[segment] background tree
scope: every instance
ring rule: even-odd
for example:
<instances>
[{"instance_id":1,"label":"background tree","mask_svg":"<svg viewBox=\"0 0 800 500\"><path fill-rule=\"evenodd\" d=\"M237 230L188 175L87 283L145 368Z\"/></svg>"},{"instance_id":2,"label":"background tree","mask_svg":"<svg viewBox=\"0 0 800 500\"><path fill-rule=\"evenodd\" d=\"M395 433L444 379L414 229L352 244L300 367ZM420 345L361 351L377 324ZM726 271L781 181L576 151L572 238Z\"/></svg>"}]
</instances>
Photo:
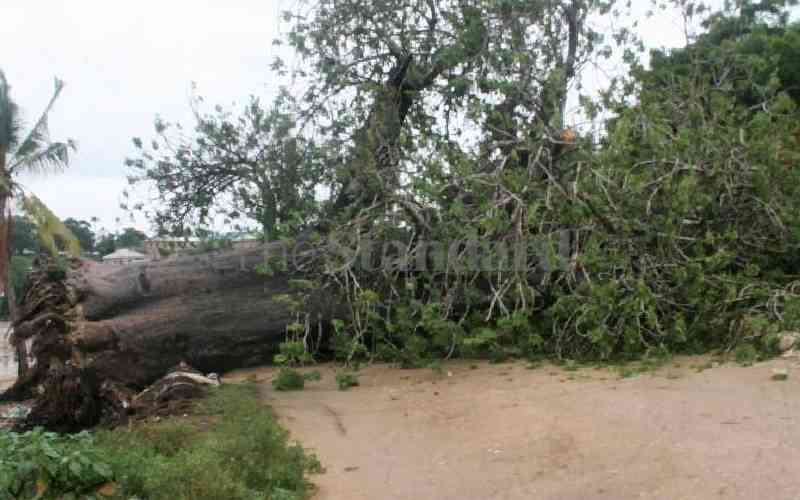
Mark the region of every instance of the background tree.
<instances>
[{"instance_id":1,"label":"background tree","mask_svg":"<svg viewBox=\"0 0 800 500\"><path fill-rule=\"evenodd\" d=\"M27 216L15 215L12 222L13 230L11 236L11 255L22 255L26 250L35 254L39 252L40 248L40 244L37 232L37 227Z\"/></svg>"},{"instance_id":2,"label":"background tree","mask_svg":"<svg viewBox=\"0 0 800 500\"><path fill-rule=\"evenodd\" d=\"M112 253L117 250L116 241L116 236L112 233L107 233L100 236L97 241L95 247L96 250L101 257Z\"/></svg>"},{"instance_id":3,"label":"background tree","mask_svg":"<svg viewBox=\"0 0 800 500\"><path fill-rule=\"evenodd\" d=\"M151 205L132 205L132 209L154 209L150 215L159 233L184 235L193 227L202 227L219 221L247 226L249 221L257 222L268 240L284 234L287 229L301 227L313 221L316 216L315 190L323 178L314 142L296 135L291 98L284 91L267 110L255 96L238 116L217 107L214 114L201 114L202 99L196 99L194 108L196 122L191 135L183 135L181 125L171 125L159 120L156 124L157 139L149 143L134 138L139 157L125 161L132 170L130 184L148 183L156 187L158 195Z\"/></svg>"},{"instance_id":4,"label":"background tree","mask_svg":"<svg viewBox=\"0 0 800 500\"><path fill-rule=\"evenodd\" d=\"M710 15L702 23L705 30L688 46L668 51L655 49L651 54L650 70L646 72L646 79L657 85L667 88L687 77L708 78L715 92L734 93L742 104L757 109L767 97L775 95L776 90L784 92L800 103L800 23L790 23L788 8L798 4L797 0L768 0L760 2L739 2L735 8ZM675 88L670 88L671 93L680 90ZM691 13L697 15L696 9Z\"/></svg>"},{"instance_id":5,"label":"background tree","mask_svg":"<svg viewBox=\"0 0 800 500\"><path fill-rule=\"evenodd\" d=\"M21 297L26 277L32 266L33 256L26 253L39 254L41 247L37 227L27 216L15 215L11 223L13 228L11 232L9 279L10 284L14 289L11 297ZM8 319L11 313L7 297L4 297L0 302L0 317Z\"/></svg>"},{"instance_id":6,"label":"background tree","mask_svg":"<svg viewBox=\"0 0 800 500\"><path fill-rule=\"evenodd\" d=\"M148 238L145 233L134 228L129 227L122 230L122 232L117 235L115 239L116 248L140 248Z\"/></svg>"},{"instance_id":7,"label":"background tree","mask_svg":"<svg viewBox=\"0 0 800 500\"><path fill-rule=\"evenodd\" d=\"M64 224L78 240L81 246L81 249L85 252L93 252L95 244L95 235L92 228L92 224L89 222L81 220L80 221L72 218L67 218L64 222Z\"/></svg>"},{"instance_id":8,"label":"background tree","mask_svg":"<svg viewBox=\"0 0 800 500\"><path fill-rule=\"evenodd\" d=\"M143 232L135 228L128 227L117 233L106 233L101 235L97 240L95 246L95 250L99 253L101 257L110 254L117 250L125 248L132 249L140 249L149 237Z\"/></svg>"}]
</instances>

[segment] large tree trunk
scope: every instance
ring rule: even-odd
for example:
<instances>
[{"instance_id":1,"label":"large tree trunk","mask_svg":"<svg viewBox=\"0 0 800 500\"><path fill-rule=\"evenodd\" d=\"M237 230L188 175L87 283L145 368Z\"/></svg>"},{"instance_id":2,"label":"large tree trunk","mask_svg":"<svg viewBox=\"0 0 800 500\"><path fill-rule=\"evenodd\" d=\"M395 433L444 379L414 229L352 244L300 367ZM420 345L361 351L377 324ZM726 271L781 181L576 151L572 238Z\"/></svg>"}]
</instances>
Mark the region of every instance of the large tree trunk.
<instances>
[{"instance_id":1,"label":"large tree trunk","mask_svg":"<svg viewBox=\"0 0 800 500\"><path fill-rule=\"evenodd\" d=\"M59 419L58 428L83 427L97 424L104 411L103 404L114 405L119 401L102 402L88 407L78 400L102 398L100 386L140 390L183 361L204 372L222 372L236 368L270 362L293 316L285 302L275 297L291 292L288 274L262 276L254 269L265 260L265 251L277 249L272 246L179 257L162 261L117 265L75 260L65 272L52 262L41 263L32 274L15 324L14 337L15 342L29 341L34 362L3 397L8 400L33 396L42 401L55 397L73 397L77 400L63 405L68 415L54 415L51 407L43 425ZM335 306L321 293L312 302L313 313L320 318L330 318Z\"/></svg>"}]
</instances>

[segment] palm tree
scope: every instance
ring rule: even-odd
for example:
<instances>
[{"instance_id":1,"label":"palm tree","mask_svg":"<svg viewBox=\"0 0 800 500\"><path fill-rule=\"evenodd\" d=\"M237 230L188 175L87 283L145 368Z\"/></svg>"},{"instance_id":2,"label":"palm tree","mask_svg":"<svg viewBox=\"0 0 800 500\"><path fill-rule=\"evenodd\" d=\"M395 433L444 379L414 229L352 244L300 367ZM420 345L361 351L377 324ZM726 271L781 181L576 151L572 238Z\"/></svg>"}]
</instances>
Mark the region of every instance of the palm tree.
<instances>
[{"instance_id":1,"label":"palm tree","mask_svg":"<svg viewBox=\"0 0 800 500\"><path fill-rule=\"evenodd\" d=\"M0 290L6 293L12 318L14 314L13 288L9 283L9 244L12 232L12 210L15 199L19 200L21 208L33 219L44 247L52 252L56 252L55 239L60 239L71 253L76 254L80 251L77 240L54 214L37 197L25 192L17 180L21 174L64 170L68 165L70 152L76 150L74 141L57 142L51 141L48 128L48 117L64 86L63 80L55 79L55 90L46 108L30 130L24 135L18 107L10 95L10 88L4 73L0 69Z\"/></svg>"}]
</instances>

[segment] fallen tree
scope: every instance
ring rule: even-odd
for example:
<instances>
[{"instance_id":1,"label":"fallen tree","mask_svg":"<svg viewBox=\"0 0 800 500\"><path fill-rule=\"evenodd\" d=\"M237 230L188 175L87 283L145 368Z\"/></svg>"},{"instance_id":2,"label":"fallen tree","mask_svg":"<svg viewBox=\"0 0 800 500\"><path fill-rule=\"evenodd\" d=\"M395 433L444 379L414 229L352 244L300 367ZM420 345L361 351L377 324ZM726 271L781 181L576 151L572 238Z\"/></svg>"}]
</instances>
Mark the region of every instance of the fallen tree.
<instances>
[{"instance_id":1,"label":"fallen tree","mask_svg":"<svg viewBox=\"0 0 800 500\"><path fill-rule=\"evenodd\" d=\"M270 247L221 251L124 266L74 260L64 267L52 260L41 261L31 274L12 338L14 344L29 346L22 351L32 362L22 363L18 380L1 398L8 400L35 399L48 401L44 424L60 418L59 428L75 428L96 425L104 414L121 404L119 395L139 390L166 374L170 368L184 361L206 373L270 362L294 317L290 307L278 298L292 291L288 274L265 275L256 271ZM311 308L321 317L330 317L333 305L321 295L312 299ZM35 421L38 417L35 406L30 418ZM57 417L54 407L64 408Z\"/></svg>"}]
</instances>

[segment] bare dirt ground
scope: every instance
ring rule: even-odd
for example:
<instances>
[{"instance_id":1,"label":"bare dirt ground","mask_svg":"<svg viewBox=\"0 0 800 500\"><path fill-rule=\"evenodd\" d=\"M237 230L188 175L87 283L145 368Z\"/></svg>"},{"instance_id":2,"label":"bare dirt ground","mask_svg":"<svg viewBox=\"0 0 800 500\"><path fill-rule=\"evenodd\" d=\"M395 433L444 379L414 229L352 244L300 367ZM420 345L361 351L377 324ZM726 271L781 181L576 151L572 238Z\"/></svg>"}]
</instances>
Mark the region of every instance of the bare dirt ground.
<instances>
[{"instance_id":1,"label":"bare dirt ground","mask_svg":"<svg viewBox=\"0 0 800 500\"><path fill-rule=\"evenodd\" d=\"M693 368L706 361L685 358L653 372L623 379L614 370L585 368L573 372L547 365L531 371L523 364L476 364L461 362L446 364L442 375L428 370L402 370L380 364L362 370L361 386L344 393L336 390L333 367L322 366L323 381L308 383L305 392L275 393L269 383L275 371L266 369L239 372L228 379L256 378L263 383L265 397L294 437L317 454L327 472L313 478L319 489L314 500L430 499L434 500L511 499L800 499L800 367L796 362L774 361L746 368L726 364L699 372ZM790 366L788 381L771 381L772 368Z\"/></svg>"}]
</instances>

